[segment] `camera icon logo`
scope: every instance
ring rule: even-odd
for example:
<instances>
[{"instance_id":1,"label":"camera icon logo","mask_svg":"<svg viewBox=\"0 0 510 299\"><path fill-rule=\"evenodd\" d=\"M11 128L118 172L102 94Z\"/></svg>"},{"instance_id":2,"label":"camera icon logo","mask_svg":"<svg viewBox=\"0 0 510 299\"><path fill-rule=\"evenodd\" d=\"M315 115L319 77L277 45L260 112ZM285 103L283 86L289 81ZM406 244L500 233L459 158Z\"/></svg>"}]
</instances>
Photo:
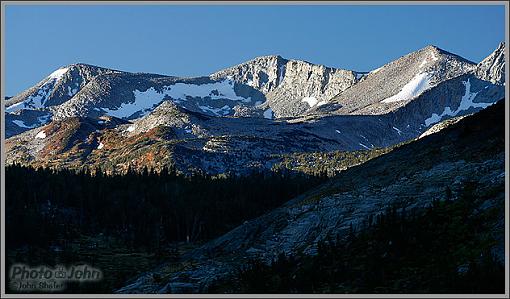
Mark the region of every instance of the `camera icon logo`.
<instances>
[{"instance_id":1,"label":"camera icon logo","mask_svg":"<svg viewBox=\"0 0 510 299\"><path fill-rule=\"evenodd\" d=\"M65 269L61 266L57 268L55 272L55 278L59 279L66 278L66 273Z\"/></svg>"}]
</instances>

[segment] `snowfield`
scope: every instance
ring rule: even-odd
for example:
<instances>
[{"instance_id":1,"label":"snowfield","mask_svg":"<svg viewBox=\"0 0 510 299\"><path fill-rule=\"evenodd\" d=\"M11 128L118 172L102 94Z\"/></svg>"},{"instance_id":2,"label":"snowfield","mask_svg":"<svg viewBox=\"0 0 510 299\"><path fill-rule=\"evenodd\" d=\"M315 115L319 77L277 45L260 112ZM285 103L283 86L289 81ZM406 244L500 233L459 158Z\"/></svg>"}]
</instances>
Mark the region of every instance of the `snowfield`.
<instances>
[{"instance_id":1,"label":"snowfield","mask_svg":"<svg viewBox=\"0 0 510 299\"><path fill-rule=\"evenodd\" d=\"M413 78L410 82L405 85L399 93L395 95L385 99L380 102L385 103L390 103L400 101L405 101L410 100L416 97L431 87L430 81L431 75L428 73L420 73Z\"/></svg>"},{"instance_id":2,"label":"snowfield","mask_svg":"<svg viewBox=\"0 0 510 299\"><path fill-rule=\"evenodd\" d=\"M44 131L40 131L35 137L36 138L42 139L46 138L46 133Z\"/></svg>"},{"instance_id":3,"label":"snowfield","mask_svg":"<svg viewBox=\"0 0 510 299\"><path fill-rule=\"evenodd\" d=\"M24 128L30 128L28 129L34 128L38 125L37 124L32 126L27 126L23 121L19 120L14 120L12 122L14 123L18 126Z\"/></svg>"},{"instance_id":4,"label":"snowfield","mask_svg":"<svg viewBox=\"0 0 510 299\"><path fill-rule=\"evenodd\" d=\"M194 84L178 83L168 86L164 86L162 91L157 91L152 87L144 91L134 90L135 101L132 103L124 103L118 108L114 109L102 108L109 115L121 118L126 118L138 112L145 112L150 111L153 107L161 102L164 98L168 97L172 98L177 104L190 98L209 98L213 100L222 99L247 103L251 102L251 97L246 98L236 95L234 88L234 82L230 80L224 80L222 81L204 84ZM219 109L203 106L200 109L216 113L219 115L224 115L225 107Z\"/></svg>"},{"instance_id":5,"label":"snowfield","mask_svg":"<svg viewBox=\"0 0 510 299\"><path fill-rule=\"evenodd\" d=\"M62 76L67 72L69 68L65 67L63 68L61 68L55 71L48 76L48 79L52 80L57 80L61 79Z\"/></svg>"},{"instance_id":6,"label":"snowfield","mask_svg":"<svg viewBox=\"0 0 510 299\"><path fill-rule=\"evenodd\" d=\"M31 129L41 126L49 122L51 115L49 114L41 116L40 116L37 118L37 122L36 122L31 125L27 125L24 121L20 120L12 120L12 124L13 123L19 127Z\"/></svg>"},{"instance_id":7,"label":"snowfield","mask_svg":"<svg viewBox=\"0 0 510 299\"><path fill-rule=\"evenodd\" d=\"M383 66L380 67L371 71L371 72L369 73L374 74L380 71L383 67Z\"/></svg>"},{"instance_id":8,"label":"snowfield","mask_svg":"<svg viewBox=\"0 0 510 299\"><path fill-rule=\"evenodd\" d=\"M304 97L302 100L302 102L304 102L308 103L309 107L311 107L315 106L318 102L318 100L314 97Z\"/></svg>"},{"instance_id":9,"label":"snowfield","mask_svg":"<svg viewBox=\"0 0 510 299\"><path fill-rule=\"evenodd\" d=\"M268 119L272 119L273 117L273 112L271 108L270 108L266 110L265 111L263 114L264 118Z\"/></svg>"},{"instance_id":10,"label":"snowfield","mask_svg":"<svg viewBox=\"0 0 510 299\"><path fill-rule=\"evenodd\" d=\"M220 108L213 108L209 106L199 106L200 109L205 112L210 112L216 115L227 115L230 113L231 109L228 105L226 105Z\"/></svg>"},{"instance_id":11,"label":"snowfield","mask_svg":"<svg viewBox=\"0 0 510 299\"><path fill-rule=\"evenodd\" d=\"M444 111L440 115L433 113L430 118L425 119L425 126L429 126L438 122L441 121L444 116L450 116L452 117L457 116L458 112L465 111L471 108L486 108L494 103L477 103L473 102L478 92L471 92L471 84L469 80L462 82L465 87L465 93L461 100L458 108L453 112L450 107L445 107Z\"/></svg>"},{"instance_id":12,"label":"snowfield","mask_svg":"<svg viewBox=\"0 0 510 299\"><path fill-rule=\"evenodd\" d=\"M359 143L359 145L366 149L370 150L371 149L367 146L361 143Z\"/></svg>"}]
</instances>

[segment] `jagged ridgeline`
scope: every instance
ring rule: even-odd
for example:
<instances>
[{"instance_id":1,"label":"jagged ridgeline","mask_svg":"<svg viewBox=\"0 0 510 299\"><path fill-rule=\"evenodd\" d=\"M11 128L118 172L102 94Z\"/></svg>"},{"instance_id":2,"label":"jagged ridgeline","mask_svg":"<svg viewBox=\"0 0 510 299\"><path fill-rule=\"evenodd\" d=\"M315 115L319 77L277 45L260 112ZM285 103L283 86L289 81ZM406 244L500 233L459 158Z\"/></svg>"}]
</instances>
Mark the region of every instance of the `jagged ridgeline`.
<instances>
[{"instance_id":1,"label":"jagged ridgeline","mask_svg":"<svg viewBox=\"0 0 510 299\"><path fill-rule=\"evenodd\" d=\"M384 148L414 139L435 125L450 118L467 115L489 106L504 96L504 58L505 46L502 42L494 52L478 64L433 46L429 46L409 54L369 72L360 72L333 68L302 61L285 59L279 56L263 56L204 77L188 78L142 73L131 73L82 64L75 64L58 69L33 87L6 100L6 162L57 168L101 167L110 172L121 173L130 168L140 170L145 166L158 170L171 166L186 174L200 172L213 175L230 173L241 174L280 168L289 156L317 157L317 153L355 151ZM322 163L318 160L311 165Z\"/></svg>"}]
</instances>

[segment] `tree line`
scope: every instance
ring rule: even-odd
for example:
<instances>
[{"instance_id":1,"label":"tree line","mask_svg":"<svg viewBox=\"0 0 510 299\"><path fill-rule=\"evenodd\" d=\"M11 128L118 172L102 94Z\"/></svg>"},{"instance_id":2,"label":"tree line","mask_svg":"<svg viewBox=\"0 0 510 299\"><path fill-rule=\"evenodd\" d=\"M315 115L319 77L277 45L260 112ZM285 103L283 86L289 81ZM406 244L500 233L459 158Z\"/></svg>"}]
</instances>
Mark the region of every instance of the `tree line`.
<instances>
[{"instance_id":1,"label":"tree line","mask_svg":"<svg viewBox=\"0 0 510 299\"><path fill-rule=\"evenodd\" d=\"M18 165L6 166L6 240L9 247L28 245L46 246L61 245L81 235L95 235L100 234L113 236L123 241L128 248L146 249L152 251L174 242L201 242L218 236L241 224L274 208L326 180L326 175L314 176L284 172L254 173L247 176L233 176L213 177L202 175L185 176L177 174L174 168L165 168L158 173L145 169L139 173L129 169L125 175L107 175L98 170L88 171L58 170L43 168L36 169Z\"/></svg>"}]
</instances>

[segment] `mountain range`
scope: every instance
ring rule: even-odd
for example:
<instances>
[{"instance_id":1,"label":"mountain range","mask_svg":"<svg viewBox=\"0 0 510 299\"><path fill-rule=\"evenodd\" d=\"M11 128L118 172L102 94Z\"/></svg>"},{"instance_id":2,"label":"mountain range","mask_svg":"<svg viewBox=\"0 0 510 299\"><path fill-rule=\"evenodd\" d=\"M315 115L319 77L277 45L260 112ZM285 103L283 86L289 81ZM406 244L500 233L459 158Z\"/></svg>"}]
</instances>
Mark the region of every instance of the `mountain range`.
<instances>
[{"instance_id":1,"label":"mountain range","mask_svg":"<svg viewBox=\"0 0 510 299\"><path fill-rule=\"evenodd\" d=\"M489 56L477 64L433 46L428 46L368 72L360 72L332 68L303 61L285 59L279 56L263 56L204 77L188 78L142 73L131 73L83 64L75 64L60 68L26 91L5 100L6 148L7 162L42 166L71 168L98 167L110 172L121 172L129 168L160 168L171 165L183 173L202 172L209 174L233 173L242 174L257 170L271 170L289 154L300 153L367 150L391 146L418 137L432 126L453 117L459 117L485 108L504 97L505 44L501 43Z\"/></svg>"},{"instance_id":2,"label":"mountain range","mask_svg":"<svg viewBox=\"0 0 510 299\"><path fill-rule=\"evenodd\" d=\"M263 56L204 77L188 78L142 73L131 73L79 63L60 68L21 94L5 99L6 163L32 167L11 166L11 183L9 207L34 223L49 218L52 226L41 223L41 234L55 226L69 239L85 236L109 238L107 226L132 247L135 233L157 243L158 251L170 251L170 245L180 249L172 259L158 260L158 266L131 263L128 277L118 274L119 264L107 269L123 283L107 290L117 293L209 293L219 290L242 293L243 280L263 281L257 292L267 292L265 285L286 285L281 281L305 272L303 282L321 276L310 292L364 292L357 287L372 278L370 269L381 268L382 285L366 289L372 292L453 290L429 279L438 275L445 285L484 278L486 273L495 273L505 262L505 80L505 46L504 42L478 64L431 45L368 72L342 70L276 56ZM333 239L351 249L345 256L363 257L350 265L319 253ZM271 206L228 226L223 223L228 216L261 206L269 193ZM266 195L252 198L244 185L231 188L240 175L248 175L251 190L264 189ZM200 233L200 229L218 221L221 230L202 239L189 238ZM287 189L300 189L285 199L277 189L292 178L301 178L301 183L289 184ZM95 262L94 245L74 254L76 259ZM326 272L359 271L360 276L334 280L330 272ZM105 257L109 259L124 245L111 241L103 244L111 250ZM228 183L203 191L200 187L228 178ZM87 218L106 220L104 225L92 222L90 230L84 229ZM32 226L11 226L11 237ZM490 271L483 273L483 256L491 258ZM318 182L303 190L303 182L313 178ZM18 188L24 184L37 186L37 191ZM39 167L59 168L63 171L34 170ZM365 244L353 241L368 233ZM52 247L60 234L48 236ZM265 171L282 178L273 182ZM427 241L439 247L433 254ZM223 195L213 201L207 193ZM261 188L264 179L272 188ZM104 176L103 172L128 175ZM287 273L272 277L272 271ZM282 291L297 292L294 286ZM423 256L412 255L418 248ZM48 218L35 218L39 212ZM125 185L140 186L129 190ZM286 271L295 266L299 271ZM10 224L19 220L12 216Z\"/></svg>"},{"instance_id":3,"label":"mountain range","mask_svg":"<svg viewBox=\"0 0 510 299\"><path fill-rule=\"evenodd\" d=\"M281 206L259 217L249 220L227 233L188 252L179 261L180 268L168 261L136 277L116 291L120 293L208 293L219 280L232 286L245 265L254 260L269 264L274 263L279 256L317 256L318 244L330 238L344 241L353 231L357 233L369 229L367 222L393 208L400 214L421 215L436 201L448 201L457 202L465 200L470 185L469 205L472 210L464 221L486 214L475 230L467 232L470 238L476 236L492 241L487 245L490 254L502 266L505 260L505 192L505 126L505 104L503 99L487 109L451 122L440 130L400 146L389 153L349 169L323 184L287 202ZM480 248L474 249L474 256L481 256ZM474 248L466 242L463 251ZM358 248L362 253L368 248Z\"/></svg>"}]
</instances>

